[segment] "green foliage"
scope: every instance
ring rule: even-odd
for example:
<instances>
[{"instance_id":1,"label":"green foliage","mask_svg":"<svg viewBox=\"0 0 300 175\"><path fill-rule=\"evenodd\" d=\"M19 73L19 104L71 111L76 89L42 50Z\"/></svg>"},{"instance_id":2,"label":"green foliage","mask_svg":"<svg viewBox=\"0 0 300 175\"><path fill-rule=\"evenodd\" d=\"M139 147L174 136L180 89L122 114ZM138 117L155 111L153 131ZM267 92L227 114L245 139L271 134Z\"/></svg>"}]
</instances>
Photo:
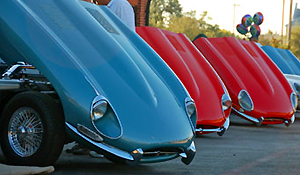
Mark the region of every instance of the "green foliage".
<instances>
[{"instance_id":1,"label":"green foliage","mask_svg":"<svg viewBox=\"0 0 300 175\"><path fill-rule=\"evenodd\" d=\"M235 36L231 32L223 29L220 29L219 25L211 25L208 21L212 19L208 16L208 12L204 11L199 17L196 16L196 12L194 11L183 13L181 5L178 0L151 0L150 8L149 21L149 25L152 26L178 33L183 33L192 40L199 34L203 34L209 37L216 37Z\"/></svg>"},{"instance_id":2,"label":"green foliage","mask_svg":"<svg viewBox=\"0 0 300 175\"><path fill-rule=\"evenodd\" d=\"M180 17L182 12L182 8L178 0L151 0L150 8L149 25L151 26L155 26L161 28L165 28L166 24L166 20L171 16L176 16Z\"/></svg>"},{"instance_id":3,"label":"green foliage","mask_svg":"<svg viewBox=\"0 0 300 175\"><path fill-rule=\"evenodd\" d=\"M171 16L169 22L167 29L167 30L178 33L183 33L189 38L192 40L199 34L203 34L207 36L208 37L216 37L235 36L230 32L228 31L223 29L221 30L218 25L213 25L207 22L207 21L212 19L208 16L208 15L207 11L205 11L201 14L199 19L197 19L195 11L192 11L184 13L183 12L182 16Z\"/></svg>"},{"instance_id":4,"label":"green foliage","mask_svg":"<svg viewBox=\"0 0 300 175\"><path fill-rule=\"evenodd\" d=\"M272 46L277 48L288 49L288 47L286 43L282 43L282 38L279 34L275 34L271 31L269 30L267 34L261 35L259 38L259 43L263 45L264 46ZM298 26L293 26L292 31L290 43L290 51L298 58L300 58L300 27Z\"/></svg>"},{"instance_id":5,"label":"green foliage","mask_svg":"<svg viewBox=\"0 0 300 175\"><path fill-rule=\"evenodd\" d=\"M290 47L291 45L290 49L295 55L299 60L300 56L300 26L294 26L292 29L291 39L290 42Z\"/></svg>"},{"instance_id":6,"label":"green foliage","mask_svg":"<svg viewBox=\"0 0 300 175\"><path fill-rule=\"evenodd\" d=\"M204 11L198 18L195 11L183 13L181 5L177 0L151 0L149 22L150 26L153 26L164 29L174 32L179 33L183 33L192 40L199 34L203 34L209 37L224 37L229 36L233 37L240 38L229 31L220 28L218 24L212 25L208 21L212 19L208 16L208 12ZM259 43L263 45L267 45L279 48L287 49L287 45L282 43L282 39L280 35L275 34L271 31L267 32L269 33L259 36ZM300 29L299 25L294 27L293 27L291 39L290 44L290 50L300 59Z\"/></svg>"},{"instance_id":7,"label":"green foliage","mask_svg":"<svg viewBox=\"0 0 300 175\"><path fill-rule=\"evenodd\" d=\"M259 43L264 46L272 46L278 48L286 49L286 47L287 46L283 45L281 36L279 34L275 34L270 30L269 29L268 33L267 33L263 35L259 36Z\"/></svg>"}]
</instances>

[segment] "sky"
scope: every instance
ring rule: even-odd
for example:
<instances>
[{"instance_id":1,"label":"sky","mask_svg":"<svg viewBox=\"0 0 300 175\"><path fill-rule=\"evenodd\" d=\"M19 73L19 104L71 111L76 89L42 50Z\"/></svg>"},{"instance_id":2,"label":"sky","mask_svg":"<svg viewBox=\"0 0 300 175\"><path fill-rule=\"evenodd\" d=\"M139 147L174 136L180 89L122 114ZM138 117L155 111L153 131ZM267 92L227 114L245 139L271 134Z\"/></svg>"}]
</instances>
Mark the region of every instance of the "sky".
<instances>
[{"instance_id":1,"label":"sky","mask_svg":"<svg viewBox=\"0 0 300 175\"><path fill-rule=\"evenodd\" d=\"M266 33L270 30L281 35L283 0L179 0L179 2L183 8L183 11L186 12L193 10L197 11L198 17L204 11L208 11L208 16L212 17L212 21L207 21L212 24L218 24L221 29L225 29L231 31L235 30L233 31L237 34L238 33L235 28L237 24L241 23L241 20L244 15L249 14L252 16L257 12L261 12L264 16L264 22L260 26L262 34ZM284 21L284 25L288 24L289 16L290 0L285 0ZM300 0L293 0L293 13L296 3L298 3L298 8L300 8ZM234 4L236 4L235 9L235 20L234 17ZM286 32L286 28L284 28L284 36Z\"/></svg>"}]
</instances>

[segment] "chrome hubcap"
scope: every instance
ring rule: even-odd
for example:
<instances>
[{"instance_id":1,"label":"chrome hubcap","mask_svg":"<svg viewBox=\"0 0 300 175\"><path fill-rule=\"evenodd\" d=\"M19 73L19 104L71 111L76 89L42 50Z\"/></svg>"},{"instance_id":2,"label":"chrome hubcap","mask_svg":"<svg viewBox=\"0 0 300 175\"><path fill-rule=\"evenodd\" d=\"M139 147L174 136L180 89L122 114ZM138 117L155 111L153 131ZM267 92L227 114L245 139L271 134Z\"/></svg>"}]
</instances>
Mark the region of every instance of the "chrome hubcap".
<instances>
[{"instance_id":1,"label":"chrome hubcap","mask_svg":"<svg viewBox=\"0 0 300 175\"><path fill-rule=\"evenodd\" d=\"M28 157L32 155L37 151L40 146L42 141L43 127L41 119L39 115L34 109L27 107L23 107L14 112L9 122L8 129L8 137L9 143L14 152L18 155L22 157Z\"/></svg>"}]
</instances>

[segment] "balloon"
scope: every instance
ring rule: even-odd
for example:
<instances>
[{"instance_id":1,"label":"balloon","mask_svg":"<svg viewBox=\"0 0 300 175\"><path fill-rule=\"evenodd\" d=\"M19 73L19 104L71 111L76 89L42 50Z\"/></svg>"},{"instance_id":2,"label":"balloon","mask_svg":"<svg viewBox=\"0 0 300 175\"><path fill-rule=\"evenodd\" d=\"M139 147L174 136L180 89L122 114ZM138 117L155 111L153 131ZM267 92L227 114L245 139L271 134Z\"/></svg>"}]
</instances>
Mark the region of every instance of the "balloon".
<instances>
[{"instance_id":1,"label":"balloon","mask_svg":"<svg viewBox=\"0 0 300 175\"><path fill-rule=\"evenodd\" d=\"M248 31L248 29L241 24L238 24L236 27L237 31L241 34L245 35Z\"/></svg>"},{"instance_id":2,"label":"balloon","mask_svg":"<svg viewBox=\"0 0 300 175\"><path fill-rule=\"evenodd\" d=\"M250 17L252 16L248 14L246 15L242 18L241 24L245 27L246 27L246 28L250 26L253 21L252 17Z\"/></svg>"},{"instance_id":3,"label":"balloon","mask_svg":"<svg viewBox=\"0 0 300 175\"><path fill-rule=\"evenodd\" d=\"M258 37L260 35L261 31L260 27L259 26L254 24L254 26L253 24L250 28L250 32L253 37Z\"/></svg>"},{"instance_id":4,"label":"balloon","mask_svg":"<svg viewBox=\"0 0 300 175\"><path fill-rule=\"evenodd\" d=\"M263 20L264 22L264 17L262 13L260 12L256 12L258 13L255 13L253 17L253 21L255 25L259 25L262 24Z\"/></svg>"}]
</instances>

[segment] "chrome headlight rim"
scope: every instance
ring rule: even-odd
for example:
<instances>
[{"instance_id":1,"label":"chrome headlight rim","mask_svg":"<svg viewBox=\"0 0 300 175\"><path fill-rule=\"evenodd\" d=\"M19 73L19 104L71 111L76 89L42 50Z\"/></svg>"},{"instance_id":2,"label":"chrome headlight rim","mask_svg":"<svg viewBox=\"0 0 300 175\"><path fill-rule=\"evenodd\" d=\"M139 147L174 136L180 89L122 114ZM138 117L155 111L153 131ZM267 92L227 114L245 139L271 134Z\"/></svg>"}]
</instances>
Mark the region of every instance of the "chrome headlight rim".
<instances>
[{"instance_id":1,"label":"chrome headlight rim","mask_svg":"<svg viewBox=\"0 0 300 175\"><path fill-rule=\"evenodd\" d=\"M241 108L247 111L252 111L254 109L254 105L252 100L249 94L246 90L244 90L244 89L240 91L238 95L238 102ZM252 107L249 108L243 105L243 101L242 100L244 93L248 99L250 103L250 106Z\"/></svg>"},{"instance_id":2,"label":"chrome headlight rim","mask_svg":"<svg viewBox=\"0 0 300 175\"><path fill-rule=\"evenodd\" d=\"M290 96L291 103L294 110L296 110L297 106L298 106L298 102L297 95L295 92L292 92Z\"/></svg>"},{"instance_id":3,"label":"chrome headlight rim","mask_svg":"<svg viewBox=\"0 0 300 175\"><path fill-rule=\"evenodd\" d=\"M232 101L229 95L229 94L226 93L222 95L221 101L221 105L223 112L229 109L232 105Z\"/></svg>"},{"instance_id":4,"label":"chrome headlight rim","mask_svg":"<svg viewBox=\"0 0 300 175\"><path fill-rule=\"evenodd\" d=\"M185 98L185 110L186 114L188 117L189 123L190 121L191 127L192 128L194 135L195 133L197 122L197 111L196 106L194 100L190 97L189 96Z\"/></svg>"},{"instance_id":5,"label":"chrome headlight rim","mask_svg":"<svg viewBox=\"0 0 300 175\"><path fill-rule=\"evenodd\" d=\"M114 140L118 139L123 136L123 128L120 120L115 110L108 100L108 99L101 95L98 95L93 99L90 112L91 116L91 122L95 130L103 136L109 139ZM106 134L105 134L98 129L95 123L98 119L94 120L96 119L93 119L93 110L96 105L105 101L107 104L106 110L105 112L109 109L107 108L111 108L108 110L112 110L112 111L114 114L120 127L120 135L117 137L112 137ZM105 114L104 112L104 114L100 119L105 116Z\"/></svg>"},{"instance_id":6,"label":"chrome headlight rim","mask_svg":"<svg viewBox=\"0 0 300 175\"><path fill-rule=\"evenodd\" d=\"M297 96L298 93L299 95L300 89L300 85L298 83L294 82L293 84L294 90Z\"/></svg>"},{"instance_id":7,"label":"chrome headlight rim","mask_svg":"<svg viewBox=\"0 0 300 175\"><path fill-rule=\"evenodd\" d=\"M107 100L103 99L102 99L98 101L94 103L93 103L91 111L91 115L92 121L96 121L103 117L105 114L107 110L108 103Z\"/></svg>"},{"instance_id":8,"label":"chrome headlight rim","mask_svg":"<svg viewBox=\"0 0 300 175\"><path fill-rule=\"evenodd\" d=\"M196 106L194 100L189 97L188 96L185 100L185 106L186 114L190 117L194 116L192 115L196 113Z\"/></svg>"}]
</instances>

